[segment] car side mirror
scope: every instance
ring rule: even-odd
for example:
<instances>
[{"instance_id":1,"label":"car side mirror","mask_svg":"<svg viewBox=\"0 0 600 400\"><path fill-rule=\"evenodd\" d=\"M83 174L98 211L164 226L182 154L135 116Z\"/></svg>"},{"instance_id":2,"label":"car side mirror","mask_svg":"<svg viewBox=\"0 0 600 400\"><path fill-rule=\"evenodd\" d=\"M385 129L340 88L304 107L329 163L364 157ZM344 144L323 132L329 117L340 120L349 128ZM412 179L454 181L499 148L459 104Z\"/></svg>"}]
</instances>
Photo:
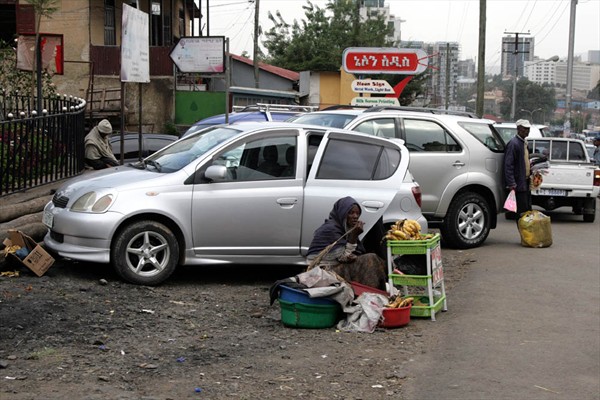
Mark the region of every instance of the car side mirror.
<instances>
[{"instance_id":1,"label":"car side mirror","mask_svg":"<svg viewBox=\"0 0 600 400\"><path fill-rule=\"evenodd\" d=\"M226 167L222 165L212 165L206 169L205 174L204 173L205 178L213 182L220 182L228 180L228 172Z\"/></svg>"}]
</instances>

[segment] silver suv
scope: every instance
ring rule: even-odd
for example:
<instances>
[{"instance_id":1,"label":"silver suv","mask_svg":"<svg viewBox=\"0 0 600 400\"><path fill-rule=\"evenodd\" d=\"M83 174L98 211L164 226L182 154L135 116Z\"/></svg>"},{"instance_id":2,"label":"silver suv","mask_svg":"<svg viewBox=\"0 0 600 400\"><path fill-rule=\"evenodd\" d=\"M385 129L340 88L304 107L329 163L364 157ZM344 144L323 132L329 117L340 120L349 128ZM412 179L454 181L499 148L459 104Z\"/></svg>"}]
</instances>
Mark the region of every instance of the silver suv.
<instances>
[{"instance_id":1,"label":"silver suv","mask_svg":"<svg viewBox=\"0 0 600 400\"><path fill-rule=\"evenodd\" d=\"M417 219L427 231L427 223L420 211L420 189L408 171L409 151L399 142L346 131L285 123L251 123L215 126L174 142L138 163L93 172L67 182L44 208L43 220L49 229L44 241L47 247L62 256L77 260L112 264L123 279L138 284L156 285L168 278L178 264L197 265L212 263L285 264L303 264L315 230L323 223L335 201L341 197L352 196L361 204L363 211L361 218L365 223L365 242L371 237L374 251L379 250L381 237L376 230L401 218Z\"/></svg>"},{"instance_id":2,"label":"silver suv","mask_svg":"<svg viewBox=\"0 0 600 400\"><path fill-rule=\"evenodd\" d=\"M501 212L504 193L502 178L502 167L504 151L504 144L499 135L493 127L493 121L474 117L466 113L455 113L434 109L408 109L388 107L373 107L365 109L341 109L325 110L299 116L293 122L342 128L382 137L403 139L410 153L409 169L421 187L422 193L422 211L432 227L439 227L445 245L457 248L472 248L481 245L486 239L491 229L496 228L497 214Z\"/></svg>"}]
</instances>

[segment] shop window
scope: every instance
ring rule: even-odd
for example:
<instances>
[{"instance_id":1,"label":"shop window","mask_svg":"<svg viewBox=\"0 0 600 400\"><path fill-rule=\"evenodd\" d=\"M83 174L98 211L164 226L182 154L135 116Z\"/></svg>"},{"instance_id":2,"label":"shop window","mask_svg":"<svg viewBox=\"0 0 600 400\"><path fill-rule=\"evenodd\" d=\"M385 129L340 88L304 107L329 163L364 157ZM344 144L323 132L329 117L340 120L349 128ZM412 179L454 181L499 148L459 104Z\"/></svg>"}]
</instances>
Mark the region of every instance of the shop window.
<instances>
[{"instance_id":1,"label":"shop window","mask_svg":"<svg viewBox=\"0 0 600 400\"><path fill-rule=\"evenodd\" d=\"M116 45L115 15L115 4L114 0L104 0L104 45L111 46Z\"/></svg>"}]
</instances>

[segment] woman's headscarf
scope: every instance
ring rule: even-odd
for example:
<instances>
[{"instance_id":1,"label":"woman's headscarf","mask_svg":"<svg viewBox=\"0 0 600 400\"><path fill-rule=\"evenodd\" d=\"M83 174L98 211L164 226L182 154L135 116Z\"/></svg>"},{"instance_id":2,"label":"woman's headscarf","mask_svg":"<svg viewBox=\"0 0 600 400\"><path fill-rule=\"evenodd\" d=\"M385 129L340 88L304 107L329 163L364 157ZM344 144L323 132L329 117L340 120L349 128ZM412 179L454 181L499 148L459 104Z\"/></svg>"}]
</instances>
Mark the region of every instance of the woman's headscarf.
<instances>
[{"instance_id":1,"label":"woman's headscarf","mask_svg":"<svg viewBox=\"0 0 600 400\"><path fill-rule=\"evenodd\" d=\"M344 235L349 228L346 225L347 215L355 204L362 214L362 209L356 200L349 196L340 199L335 202L327 220L315 231L311 244L308 251L308 255L318 253ZM358 239L355 253L362 254L366 251ZM339 247L345 246L347 242L346 237L338 241L331 251Z\"/></svg>"}]
</instances>

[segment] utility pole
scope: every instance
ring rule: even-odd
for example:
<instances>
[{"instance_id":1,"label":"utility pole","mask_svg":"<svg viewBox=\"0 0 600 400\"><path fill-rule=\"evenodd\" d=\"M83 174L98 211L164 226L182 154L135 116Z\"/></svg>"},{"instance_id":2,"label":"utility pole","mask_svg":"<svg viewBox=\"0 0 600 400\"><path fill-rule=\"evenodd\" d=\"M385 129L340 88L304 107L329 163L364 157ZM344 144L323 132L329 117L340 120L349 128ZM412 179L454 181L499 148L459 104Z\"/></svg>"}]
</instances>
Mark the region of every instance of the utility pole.
<instances>
[{"instance_id":1,"label":"utility pole","mask_svg":"<svg viewBox=\"0 0 600 400\"><path fill-rule=\"evenodd\" d=\"M518 81L518 54L523 53L529 53L529 50L524 50L525 42L523 42L523 50L519 50L519 35L529 35L529 33L519 32L504 32L504 34L515 34L514 50L512 52L514 56L515 70L513 80L513 91L511 105L511 112L510 116L513 121L515 117L516 105L517 79ZM503 52L507 52L504 50L503 48Z\"/></svg>"},{"instance_id":2,"label":"utility pole","mask_svg":"<svg viewBox=\"0 0 600 400\"><path fill-rule=\"evenodd\" d=\"M206 11L207 15L206 22L206 36L210 36L210 25L209 6L209 0L206 0Z\"/></svg>"},{"instance_id":3,"label":"utility pole","mask_svg":"<svg viewBox=\"0 0 600 400\"><path fill-rule=\"evenodd\" d=\"M567 66L567 89L565 101L565 119L563 136L567 137L570 136L570 120L571 114L572 92L573 68L574 47L575 25L575 21L577 0L571 0L570 18L569 35Z\"/></svg>"},{"instance_id":4,"label":"utility pole","mask_svg":"<svg viewBox=\"0 0 600 400\"><path fill-rule=\"evenodd\" d=\"M259 88L259 48L258 44L260 28L259 25L259 4L260 0L255 0L255 10L254 33L254 41L253 60L254 72L255 88Z\"/></svg>"},{"instance_id":5,"label":"utility pole","mask_svg":"<svg viewBox=\"0 0 600 400\"><path fill-rule=\"evenodd\" d=\"M445 108L447 111L449 106L450 84L450 44L448 41L446 44L446 70L445 95Z\"/></svg>"},{"instance_id":6,"label":"utility pole","mask_svg":"<svg viewBox=\"0 0 600 400\"><path fill-rule=\"evenodd\" d=\"M486 23L486 0L480 0L479 27L479 41L478 64L477 94L476 110L476 114L481 118L484 112L484 103L485 81L485 45Z\"/></svg>"}]
</instances>

